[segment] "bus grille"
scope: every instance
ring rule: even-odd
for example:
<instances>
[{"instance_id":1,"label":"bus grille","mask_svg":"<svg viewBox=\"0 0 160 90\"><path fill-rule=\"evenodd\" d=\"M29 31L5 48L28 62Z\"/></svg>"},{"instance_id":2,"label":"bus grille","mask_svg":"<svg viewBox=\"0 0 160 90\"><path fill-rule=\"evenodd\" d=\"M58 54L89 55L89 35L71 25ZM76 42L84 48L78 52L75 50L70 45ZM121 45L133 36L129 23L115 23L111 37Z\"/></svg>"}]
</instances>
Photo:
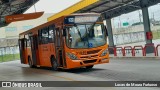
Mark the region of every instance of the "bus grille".
<instances>
[{"instance_id":1,"label":"bus grille","mask_svg":"<svg viewBox=\"0 0 160 90\"><path fill-rule=\"evenodd\" d=\"M99 52L100 51L102 50L100 49L98 50L87 51L87 54L94 54Z\"/></svg>"},{"instance_id":2,"label":"bus grille","mask_svg":"<svg viewBox=\"0 0 160 90\"><path fill-rule=\"evenodd\" d=\"M98 55L91 55L93 56L88 57L90 56L83 56L80 58L98 58Z\"/></svg>"},{"instance_id":3,"label":"bus grille","mask_svg":"<svg viewBox=\"0 0 160 90\"><path fill-rule=\"evenodd\" d=\"M98 60L96 59L94 60L89 60L83 61L85 64L92 63L96 62Z\"/></svg>"}]
</instances>

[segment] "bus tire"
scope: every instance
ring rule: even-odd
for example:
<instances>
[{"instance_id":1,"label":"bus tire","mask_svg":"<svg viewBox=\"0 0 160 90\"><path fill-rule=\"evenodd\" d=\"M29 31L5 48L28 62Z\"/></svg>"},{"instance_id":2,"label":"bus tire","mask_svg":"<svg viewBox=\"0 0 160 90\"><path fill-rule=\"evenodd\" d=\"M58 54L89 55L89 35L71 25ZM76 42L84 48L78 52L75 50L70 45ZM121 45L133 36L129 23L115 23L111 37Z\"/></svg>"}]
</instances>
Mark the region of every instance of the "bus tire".
<instances>
[{"instance_id":1,"label":"bus tire","mask_svg":"<svg viewBox=\"0 0 160 90\"><path fill-rule=\"evenodd\" d=\"M32 62L30 57L28 57L28 63L30 68L34 68L34 66Z\"/></svg>"},{"instance_id":2,"label":"bus tire","mask_svg":"<svg viewBox=\"0 0 160 90\"><path fill-rule=\"evenodd\" d=\"M51 62L52 68L51 66L52 70L57 71L58 69L58 64L57 60L53 57L51 58Z\"/></svg>"},{"instance_id":3,"label":"bus tire","mask_svg":"<svg viewBox=\"0 0 160 90\"><path fill-rule=\"evenodd\" d=\"M89 65L91 66L86 66L86 69L90 69L93 68L94 65Z\"/></svg>"}]
</instances>

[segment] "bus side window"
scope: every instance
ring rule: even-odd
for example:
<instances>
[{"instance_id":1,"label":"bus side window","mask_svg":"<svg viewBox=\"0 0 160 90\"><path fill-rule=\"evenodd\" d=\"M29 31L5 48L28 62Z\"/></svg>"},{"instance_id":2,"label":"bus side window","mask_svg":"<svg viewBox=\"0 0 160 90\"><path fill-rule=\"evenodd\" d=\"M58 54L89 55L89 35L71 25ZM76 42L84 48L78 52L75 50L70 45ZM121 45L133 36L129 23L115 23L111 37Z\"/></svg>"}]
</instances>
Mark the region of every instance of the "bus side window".
<instances>
[{"instance_id":1,"label":"bus side window","mask_svg":"<svg viewBox=\"0 0 160 90\"><path fill-rule=\"evenodd\" d=\"M31 45L30 44L30 40L28 35L29 34L25 35L26 45L26 47L30 47Z\"/></svg>"},{"instance_id":2,"label":"bus side window","mask_svg":"<svg viewBox=\"0 0 160 90\"><path fill-rule=\"evenodd\" d=\"M49 35L48 28L43 28L42 31L42 37L41 35L42 39L42 44L47 44L49 39L48 40Z\"/></svg>"},{"instance_id":3,"label":"bus side window","mask_svg":"<svg viewBox=\"0 0 160 90\"><path fill-rule=\"evenodd\" d=\"M54 26L50 25L52 26L49 26L49 43L54 43L55 41L55 39L54 32L55 34L54 30Z\"/></svg>"},{"instance_id":4,"label":"bus side window","mask_svg":"<svg viewBox=\"0 0 160 90\"><path fill-rule=\"evenodd\" d=\"M24 45L25 49L27 46L27 42L26 35L24 35Z\"/></svg>"}]
</instances>

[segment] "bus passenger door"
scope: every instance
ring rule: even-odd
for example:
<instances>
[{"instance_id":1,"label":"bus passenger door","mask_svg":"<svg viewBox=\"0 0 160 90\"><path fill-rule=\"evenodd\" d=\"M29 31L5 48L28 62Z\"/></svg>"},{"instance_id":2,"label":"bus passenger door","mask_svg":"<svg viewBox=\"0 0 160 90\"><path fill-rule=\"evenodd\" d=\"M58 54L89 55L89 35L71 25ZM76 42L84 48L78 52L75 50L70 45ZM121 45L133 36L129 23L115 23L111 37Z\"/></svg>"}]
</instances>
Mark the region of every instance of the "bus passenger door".
<instances>
[{"instance_id":1,"label":"bus passenger door","mask_svg":"<svg viewBox=\"0 0 160 90\"><path fill-rule=\"evenodd\" d=\"M35 34L34 36L30 36L31 48L32 53L31 51L32 57L33 65L38 65L38 61L37 63L38 59L37 61L37 55L38 45L37 36Z\"/></svg>"},{"instance_id":2,"label":"bus passenger door","mask_svg":"<svg viewBox=\"0 0 160 90\"><path fill-rule=\"evenodd\" d=\"M19 45L20 55L21 63L25 64L25 39L19 39Z\"/></svg>"},{"instance_id":3,"label":"bus passenger door","mask_svg":"<svg viewBox=\"0 0 160 90\"><path fill-rule=\"evenodd\" d=\"M55 34L56 39L55 44L56 58L57 61L58 59L58 63L60 67L63 67L63 47L61 45L61 41L62 43L61 39L62 41L61 36L62 38L61 33L59 29L54 30L56 31Z\"/></svg>"}]
</instances>

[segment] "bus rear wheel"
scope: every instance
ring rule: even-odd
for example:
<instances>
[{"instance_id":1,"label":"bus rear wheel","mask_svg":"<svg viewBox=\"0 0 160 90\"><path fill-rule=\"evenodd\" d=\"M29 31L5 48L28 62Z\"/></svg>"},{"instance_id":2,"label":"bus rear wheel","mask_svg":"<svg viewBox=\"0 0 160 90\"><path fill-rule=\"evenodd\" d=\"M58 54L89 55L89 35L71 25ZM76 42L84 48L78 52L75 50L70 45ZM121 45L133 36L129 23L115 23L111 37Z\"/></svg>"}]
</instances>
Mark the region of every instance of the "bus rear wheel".
<instances>
[{"instance_id":1,"label":"bus rear wheel","mask_svg":"<svg viewBox=\"0 0 160 90\"><path fill-rule=\"evenodd\" d=\"M90 69L93 68L94 65L89 65L91 66L86 66L86 69Z\"/></svg>"},{"instance_id":2,"label":"bus rear wheel","mask_svg":"<svg viewBox=\"0 0 160 90\"><path fill-rule=\"evenodd\" d=\"M56 59L52 57L51 60L52 70L57 71L58 69L58 63Z\"/></svg>"}]
</instances>

